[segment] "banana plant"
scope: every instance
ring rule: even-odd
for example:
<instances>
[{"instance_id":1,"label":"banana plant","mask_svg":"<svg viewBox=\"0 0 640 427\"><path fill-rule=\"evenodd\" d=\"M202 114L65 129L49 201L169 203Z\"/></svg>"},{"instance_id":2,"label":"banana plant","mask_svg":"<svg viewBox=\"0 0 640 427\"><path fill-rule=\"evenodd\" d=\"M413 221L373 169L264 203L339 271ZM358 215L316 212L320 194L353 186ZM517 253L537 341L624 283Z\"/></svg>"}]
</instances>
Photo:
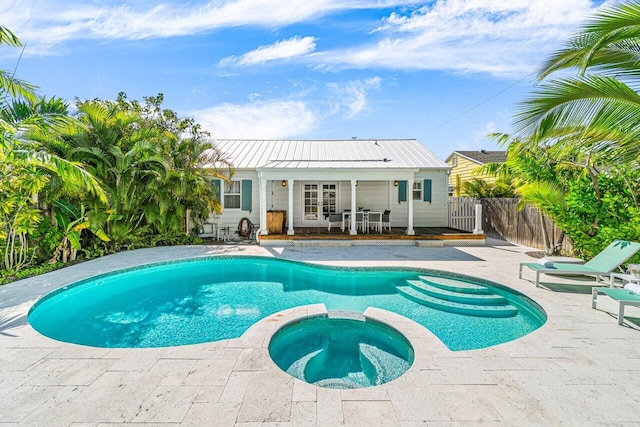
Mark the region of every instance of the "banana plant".
<instances>
[{"instance_id":1,"label":"banana plant","mask_svg":"<svg viewBox=\"0 0 640 427\"><path fill-rule=\"evenodd\" d=\"M81 204L79 210L74 206L64 201L60 200L54 203L54 212L57 223L63 230L63 239L56 249L53 257L50 261L51 263L61 261L65 263L76 259L77 253L82 247L81 235L83 230L88 230L105 243L111 240L102 229L91 222L85 208L84 204Z\"/></svg>"}]
</instances>

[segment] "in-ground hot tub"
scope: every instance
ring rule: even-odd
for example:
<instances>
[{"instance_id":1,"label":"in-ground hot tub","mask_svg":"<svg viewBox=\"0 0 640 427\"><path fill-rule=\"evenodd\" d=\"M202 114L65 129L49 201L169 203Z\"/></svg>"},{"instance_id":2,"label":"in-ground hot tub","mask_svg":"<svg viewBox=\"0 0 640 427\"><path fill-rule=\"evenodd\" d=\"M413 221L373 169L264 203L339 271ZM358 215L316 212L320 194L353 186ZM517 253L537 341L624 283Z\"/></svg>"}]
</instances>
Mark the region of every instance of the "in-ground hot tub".
<instances>
[{"instance_id":1,"label":"in-ground hot tub","mask_svg":"<svg viewBox=\"0 0 640 427\"><path fill-rule=\"evenodd\" d=\"M269 347L270 356L280 368L289 374L304 381L321 387L343 389L377 386L396 379L409 369L414 360L414 351L410 343L400 332L385 324L366 318L358 313L348 314L342 313L338 314L330 312L329 316L316 316L294 321L282 327L272 338Z\"/></svg>"}]
</instances>

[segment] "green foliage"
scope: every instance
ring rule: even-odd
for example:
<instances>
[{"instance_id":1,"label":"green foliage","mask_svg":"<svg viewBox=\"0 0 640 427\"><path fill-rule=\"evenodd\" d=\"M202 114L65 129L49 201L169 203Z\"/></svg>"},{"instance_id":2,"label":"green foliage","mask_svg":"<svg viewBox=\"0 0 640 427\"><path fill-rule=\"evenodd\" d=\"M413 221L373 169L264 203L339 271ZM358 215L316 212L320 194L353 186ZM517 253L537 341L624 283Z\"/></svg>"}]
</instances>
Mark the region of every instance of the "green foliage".
<instances>
[{"instance_id":1,"label":"green foliage","mask_svg":"<svg viewBox=\"0 0 640 427\"><path fill-rule=\"evenodd\" d=\"M102 183L108 196L109 204L85 196L82 200L87 206L87 220L111 240L104 245L108 251L130 249L164 241L175 241L175 236L184 232L184 222L188 209L196 217L205 217L220 204L209 180L218 173L204 170L200 167L205 154L213 154L216 161L224 163L224 159L210 147L204 138L208 135L191 119L180 119L173 111L161 108L163 96L145 98L145 102L129 101L122 92L115 101L92 100L77 103L79 126L72 126L55 135L40 135L40 142L49 150L85 166L87 170Z\"/></svg>"},{"instance_id":2,"label":"green foliage","mask_svg":"<svg viewBox=\"0 0 640 427\"><path fill-rule=\"evenodd\" d=\"M613 175L602 173L597 176L598 186L601 193L599 197L595 193L590 179L584 178L576 180L570 184L569 192L566 197L566 209L557 209L554 218L573 240L576 252L581 256L590 258L597 254L612 241L618 239L634 241L640 241L640 209L634 199L638 193L640 177L640 171L636 170ZM629 179L635 184L632 188L628 186Z\"/></svg>"},{"instance_id":3,"label":"green foliage","mask_svg":"<svg viewBox=\"0 0 640 427\"><path fill-rule=\"evenodd\" d=\"M6 270L0 270L0 285L10 283L14 281L23 279L29 277L38 275L64 267L64 263L59 262L58 263L46 264L30 267L25 268L17 272L10 272Z\"/></svg>"},{"instance_id":4,"label":"green foliage","mask_svg":"<svg viewBox=\"0 0 640 427\"><path fill-rule=\"evenodd\" d=\"M640 96L637 91L640 70L638 66L640 47L640 2L628 1L603 9L546 62L539 76L542 82L530 97L522 102L515 118L516 137L498 136L503 143L509 143L507 163L503 169L515 174L519 181L518 192L525 202L535 204L561 227L573 241L576 253L589 259L615 239L640 240L640 206L638 202L640 154ZM548 79L558 71L575 70L577 75ZM502 172L494 166L493 173Z\"/></svg>"},{"instance_id":5,"label":"green foliage","mask_svg":"<svg viewBox=\"0 0 640 427\"><path fill-rule=\"evenodd\" d=\"M184 232L185 217L204 218L221 209L211 182L212 178L228 179L231 165L220 152L210 146L205 139L208 135L193 119L181 118L173 111L162 108L163 95L145 98L143 103L128 100L123 92L113 101L77 101L77 117L69 117L67 102L56 98L38 98L35 93L36 87L14 77L12 73L0 70L0 245L3 277L19 277L19 271L38 272L37 268L27 267L32 262L38 263L73 260L78 252L87 259L117 251L149 246L191 243L195 240ZM10 30L0 26L0 45L21 46L20 41ZM229 169L228 173L220 174L218 167Z\"/></svg>"},{"instance_id":6,"label":"green foliage","mask_svg":"<svg viewBox=\"0 0 640 427\"><path fill-rule=\"evenodd\" d=\"M52 224L51 220L45 215L38 225L37 229L31 234L31 238L35 244L37 241L37 250L35 262L39 264L47 262L53 258L56 249L64 238L64 234L62 229L56 225Z\"/></svg>"},{"instance_id":7,"label":"green foliage","mask_svg":"<svg viewBox=\"0 0 640 427\"><path fill-rule=\"evenodd\" d=\"M532 144L553 146L573 152L577 163L593 166L592 161L633 163L637 164L640 152L640 96L636 90L640 76L639 60L640 20L640 4L636 1L629 1L602 10L578 33L567 42L565 48L552 55L540 72L540 79L545 81L537 87L533 94L521 104L516 119L517 135L526 135ZM577 76L545 80L556 72L569 69L577 70Z\"/></svg>"},{"instance_id":8,"label":"green foliage","mask_svg":"<svg viewBox=\"0 0 640 427\"><path fill-rule=\"evenodd\" d=\"M469 181L463 183L462 191L466 196L476 198L510 198L515 197L515 194L511 179L507 177L500 177L494 182L488 182L485 180L479 178L475 178Z\"/></svg>"}]
</instances>

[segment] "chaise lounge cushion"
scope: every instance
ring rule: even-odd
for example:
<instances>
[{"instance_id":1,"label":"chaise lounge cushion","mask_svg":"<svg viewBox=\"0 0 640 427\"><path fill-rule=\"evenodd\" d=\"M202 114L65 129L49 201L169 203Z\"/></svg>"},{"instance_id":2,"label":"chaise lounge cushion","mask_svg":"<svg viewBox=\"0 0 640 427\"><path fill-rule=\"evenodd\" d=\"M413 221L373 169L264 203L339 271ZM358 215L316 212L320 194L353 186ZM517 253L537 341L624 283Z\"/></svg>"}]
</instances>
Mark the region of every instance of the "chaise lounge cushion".
<instances>
[{"instance_id":1,"label":"chaise lounge cushion","mask_svg":"<svg viewBox=\"0 0 640 427\"><path fill-rule=\"evenodd\" d=\"M624 289L632 293L640 296L640 284L638 283L627 283L624 287Z\"/></svg>"}]
</instances>

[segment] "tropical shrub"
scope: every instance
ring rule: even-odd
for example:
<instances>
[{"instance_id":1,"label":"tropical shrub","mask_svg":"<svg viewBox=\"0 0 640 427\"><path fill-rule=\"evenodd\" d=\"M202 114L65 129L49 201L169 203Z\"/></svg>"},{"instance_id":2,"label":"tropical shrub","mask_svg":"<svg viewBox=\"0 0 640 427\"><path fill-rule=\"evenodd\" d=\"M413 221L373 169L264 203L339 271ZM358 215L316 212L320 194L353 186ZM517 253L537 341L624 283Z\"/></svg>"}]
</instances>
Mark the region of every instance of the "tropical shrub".
<instances>
[{"instance_id":1,"label":"tropical shrub","mask_svg":"<svg viewBox=\"0 0 640 427\"><path fill-rule=\"evenodd\" d=\"M511 198L516 196L514 190L511 179L512 178L500 177L494 182L488 182L485 180L479 178L475 178L462 184L462 191L466 196L476 198Z\"/></svg>"},{"instance_id":2,"label":"tropical shrub","mask_svg":"<svg viewBox=\"0 0 640 427\"><path fill-rule=\"evenodd\" d=\"M640 209L635 198L638 193L640 177L640 171L636 170L616 174L600 173L597 178L600 195L595 194L591 179L587 178L577 179L571 182L566 197L566 207L557 210L554 215L554 219L560 227L566 231L573 241L576 253L588 259L600 252L605 244L617 239L636 241L640 241ZM628 187L629 180L633 180L633 188Z\"/></svg>"},{"instance_id":3,"label":"tropical shrub","mask_svg":"<svg viewBox=\"0 0 640 427\"><path fill-rule=\"evenodd\" d=\"M207 134L191 119L180 119L173 111L161 108L162 95L146 98L144 103L128 100L122 92L115 101L77 101L77 121L56 132L31 132L28 136L48 151L84 166L89 173L100 181L107 195L108 204L89 195L65 198L64 203L83 210L84 221L80 221L64 234L70 243L78 243L76 249L89 246L84 255L107 253L160 244L188 243L191 237L185 235L185 219L188 215L205 218L219 206L211 181L212 173L200 167L202 162L214 159L218 165L226 163L206 140ZM73 234L82 225L92 232L81 238ZM72 219L60 222L66 227ZM97 236L103 242L93 242Z\"/></svg>"}]
</instances>

